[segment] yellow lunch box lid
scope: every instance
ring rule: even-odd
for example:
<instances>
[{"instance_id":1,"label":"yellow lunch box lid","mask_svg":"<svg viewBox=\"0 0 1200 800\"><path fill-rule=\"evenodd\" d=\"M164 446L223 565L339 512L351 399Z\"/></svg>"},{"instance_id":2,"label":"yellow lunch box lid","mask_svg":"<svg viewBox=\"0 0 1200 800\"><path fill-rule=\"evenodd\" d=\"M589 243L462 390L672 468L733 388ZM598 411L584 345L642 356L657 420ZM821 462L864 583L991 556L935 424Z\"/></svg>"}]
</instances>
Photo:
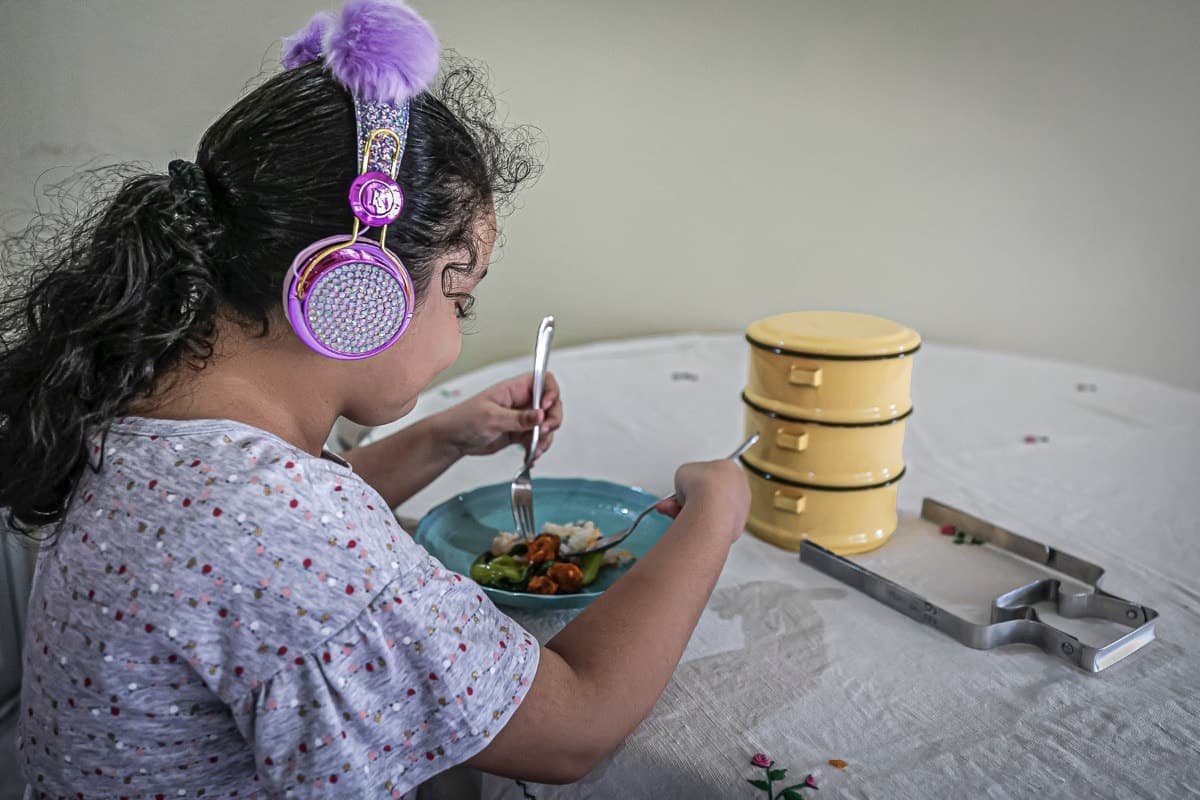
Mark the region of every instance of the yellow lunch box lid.
<instances>
[{"instance_id":1,"label":"yellow lunch box lid","mask_svg":"<svg viewBox=\"0 0 1200 800\"><path fill-rule=\"evenodd\" d=\"M782 314L755 321L746 329L746 337L751 343L785 354L817 357L882 358L908 355L920 348L921 336L915 331L898 323L876 316L849 312L831 311L801 311Z\"/></svg>"}]
</instances>

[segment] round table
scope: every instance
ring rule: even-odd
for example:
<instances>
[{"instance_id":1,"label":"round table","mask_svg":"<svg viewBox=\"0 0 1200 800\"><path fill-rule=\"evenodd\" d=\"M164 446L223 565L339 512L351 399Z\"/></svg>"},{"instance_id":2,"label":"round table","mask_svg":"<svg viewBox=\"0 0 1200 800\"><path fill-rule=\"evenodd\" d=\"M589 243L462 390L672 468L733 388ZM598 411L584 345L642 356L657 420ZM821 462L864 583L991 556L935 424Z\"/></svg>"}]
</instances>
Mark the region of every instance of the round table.
<instances>
[{"instance_id":1,"label":"round table","mask_svg":"<svg viewBox=\"0 0 1200 800\"><path fill-rule=\"evenodd\" d=\"M584 781L565 787L523 785L486 775L478 782L487 798L753 798L767 795L746 781L765 777L750 755L767 752L792 783L815 771L821 797L1177 797L1200 792L1200 549L1194 484L1200 472L1200 393L1104 370L928 343L916 356L913 384L915 412L908 425L898 531L883 548L853 559L973 621L985 622L996 595L1049 573L990 547L959 547L918 516L922 498L934 498L1107 568L1105 590L1159 611L1158 641L1104 672L1088 675L1029 646L973 651L798 561L797 557L745 534L736 545L673 679L649 718ZM658 337L557 350L550 363L563 388L566 420L552 450L537 464L535 475L607 479L667 494L679 462L720 457L741 439L748 346L739 334ZM413 518L458 492L511 479L522 455L515 449L491 458L464 461L396 511ZM500 380L530 368L523 357L460 376L423 396L411 418L370 432L369 442ZM1096 645L1127 629L1105 623L1062 619L1039 606L1040 616ZM544 643L568 620L569 614L512 614ZM830 758L848 762L843 770L828 766Z\"/></svg>"}]
</instances>

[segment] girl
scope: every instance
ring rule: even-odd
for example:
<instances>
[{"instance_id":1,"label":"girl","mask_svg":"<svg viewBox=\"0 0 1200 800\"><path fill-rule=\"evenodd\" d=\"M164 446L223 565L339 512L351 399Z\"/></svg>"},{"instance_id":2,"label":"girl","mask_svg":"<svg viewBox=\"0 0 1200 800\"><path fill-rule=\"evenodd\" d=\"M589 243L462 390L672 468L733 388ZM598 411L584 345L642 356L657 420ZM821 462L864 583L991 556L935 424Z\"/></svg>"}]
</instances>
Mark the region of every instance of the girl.
<instances>
[{"instance_id":1,"label":"girl","mask_svg":"<svg viewBox=\"0 0 1200 800\"><path fill-rule=\"evenodd\" d=\"M470 580L449 572L398 528L390 512L463 456L496 452L542 426L546 448L562 418L558 387L550 380L541 411L531 411L531 377L514 379L376 444L335 457L321 448L339 414L366 426L397 419L460 351L458 320L468 315L495 242L496 211L537 168L523 143L492 125L493 105L473 70L453 67L431 88L439 57L432 30L395 0L352 0L337 15L321 14L285 45L285 69L236 103L203 135L195 162L173 161L167 173L129 176L116 193L66 234L28 237L7 250L9 267L25 269L0 314L0 502L12 527L42 540L25 645L19 759L33 797L401 796L455 763L541 782L575 781L618 745L649 711L669 679L747 513L748 491L739 471L728 462L683 465L675 475L679 500L661 508L677 519L653 550L544 647L496 608ZM387 231L386 242L360 237L360 223Z\"/></svg>"}]
</instances>

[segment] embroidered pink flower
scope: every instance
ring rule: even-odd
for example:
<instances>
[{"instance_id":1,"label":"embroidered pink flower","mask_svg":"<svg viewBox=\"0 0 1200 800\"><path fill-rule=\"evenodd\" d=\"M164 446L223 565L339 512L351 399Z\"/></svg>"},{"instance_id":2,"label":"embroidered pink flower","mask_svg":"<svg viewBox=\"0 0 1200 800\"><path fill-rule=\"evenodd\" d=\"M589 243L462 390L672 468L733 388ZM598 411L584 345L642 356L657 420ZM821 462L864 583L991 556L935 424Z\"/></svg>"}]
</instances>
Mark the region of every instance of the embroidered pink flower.
<instances>
[{"instance_id":1,"label":"embroidered pink flower","mask_svg":"<svg viewBox=\"0 0 1200 800\"><path fill-rule=\"evenodd\" d=\"M752 756L751 762L753 766L764 768L768 768L774 763L765 753L757 753Z\"/></svg>"},{"instance_id":2,"label":"embroidered pink flower","mask_svg":"<svg viewBox=\"0 0 1200 800\"><path fill-rule=\"evenodd\" d=\"M806 776L804 781L804 785L810 788L817 789L818 787L815 778L812 774Z\"/></svg>"}]
</instances>

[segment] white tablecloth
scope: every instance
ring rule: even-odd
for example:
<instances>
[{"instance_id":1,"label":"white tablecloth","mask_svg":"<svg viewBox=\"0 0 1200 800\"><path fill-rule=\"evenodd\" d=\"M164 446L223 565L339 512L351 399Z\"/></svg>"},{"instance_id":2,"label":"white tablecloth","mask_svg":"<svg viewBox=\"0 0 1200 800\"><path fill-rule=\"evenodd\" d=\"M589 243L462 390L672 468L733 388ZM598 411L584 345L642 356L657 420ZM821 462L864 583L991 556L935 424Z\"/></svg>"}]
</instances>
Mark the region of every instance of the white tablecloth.
<instances>
[{"instance_id":1,"label":"white tablecloth","mask_svg":"<svg viewBox=\"0 0 1200 800\"><path fill-rule=\"evenodd\" d=\"M762 750L798 779L816 770L822 798L1200 797L1200 535L1196 519L1200 450L1200 394L1097 369L929 344L915 357L914 404L905 447L909 472L900 487L901 527L885 547L855 560L980 623L995 595L1042 575L1042 570L987 547L956 546L917 516L922 497L936 498L1108 568L1106 590L1160 611L1159 641L1098 676L1086 674L1031 647L973 651L798 562L796 557L746 535L737 543L671 684L650 716L615 754L578 785L529 787L485 776L482 793L489 798L763 798L745 779L763 777L748 758ZM653 338L555 351L550 365L563 386L567 422L536 475L602 478L668 493L674 468L682 461L718 457L741 438L743 418L739 395L746 378L747 344L733 335ZM456 492L512 478L521 454L513 452L461 463L398 511L415 517ZM529 368L520 358L461 377L422 397L413 418L435 413L491 383ZM1042 615L1094 645L1127 628ZM567 620L565 615L513 614L544 642ZM849 763L843 771L826 766L834 757Z\"/></svg>"}]
</instances>

